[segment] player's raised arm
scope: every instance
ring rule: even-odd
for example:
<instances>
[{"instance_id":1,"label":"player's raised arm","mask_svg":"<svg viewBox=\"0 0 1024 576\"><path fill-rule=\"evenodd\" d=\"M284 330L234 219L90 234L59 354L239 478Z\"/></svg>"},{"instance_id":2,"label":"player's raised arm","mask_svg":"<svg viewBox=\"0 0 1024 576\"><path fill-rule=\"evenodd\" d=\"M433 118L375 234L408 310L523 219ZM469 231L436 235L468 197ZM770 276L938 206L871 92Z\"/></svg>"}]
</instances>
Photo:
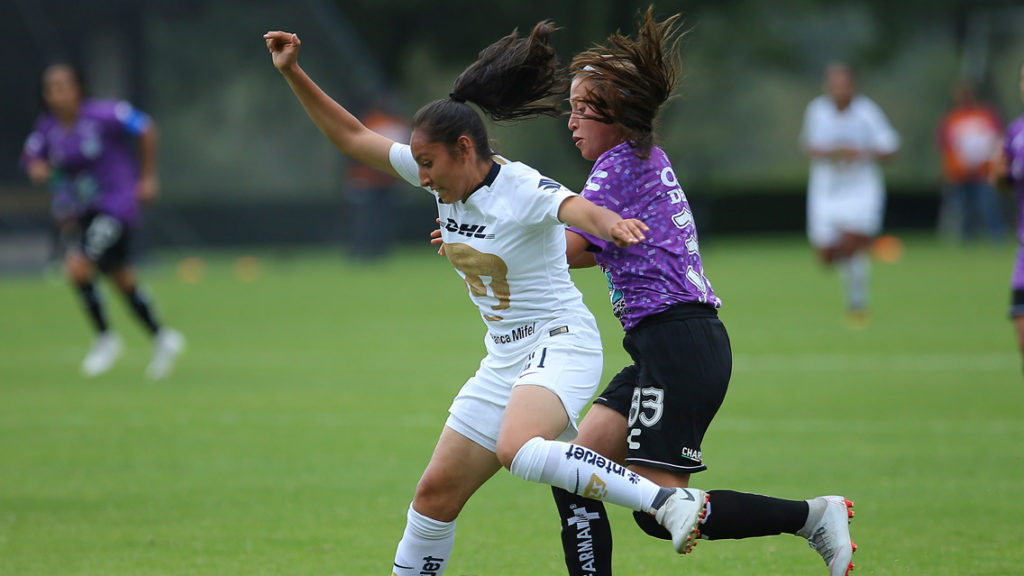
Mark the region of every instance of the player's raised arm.
<instances>
[{"instance_id":1,"label":"player's raised arm","mask_svg":"<svg viewBox=\"0 0 1024 576\"><path fill-rule=\"evenodd\" d=\"M312 120L330 141L345 155L370 166L398 176L389 161L389 151L394 141L369 129L343 107L326 94L299 66L297 60L301 42L296 34L280 31L270 31L263 35L272 57L274 66L280 71Z\"/></svg>"}]
</instances>

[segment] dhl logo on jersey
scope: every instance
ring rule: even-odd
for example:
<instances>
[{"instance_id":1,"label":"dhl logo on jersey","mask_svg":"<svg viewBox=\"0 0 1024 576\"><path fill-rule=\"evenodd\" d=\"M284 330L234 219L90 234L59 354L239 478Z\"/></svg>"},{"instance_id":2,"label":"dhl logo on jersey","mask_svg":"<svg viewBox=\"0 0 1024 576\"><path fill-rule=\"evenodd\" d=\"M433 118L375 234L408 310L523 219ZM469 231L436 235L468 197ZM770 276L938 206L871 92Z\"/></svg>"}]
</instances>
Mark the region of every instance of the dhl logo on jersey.
<instances>
[{"instance_id":1,"label":"dhl logo on jersey","mask_svg":"<svg viewBox=\"0 0 1024 576\"><path fill-rule=\"evenodd\" d=\"M484 232L486 227L485 225L471 224L461 224L450 218L447 218L444 227L446 231L472 238L493 239L495 234L488 234Z\"/></svg>"}]
</instances>

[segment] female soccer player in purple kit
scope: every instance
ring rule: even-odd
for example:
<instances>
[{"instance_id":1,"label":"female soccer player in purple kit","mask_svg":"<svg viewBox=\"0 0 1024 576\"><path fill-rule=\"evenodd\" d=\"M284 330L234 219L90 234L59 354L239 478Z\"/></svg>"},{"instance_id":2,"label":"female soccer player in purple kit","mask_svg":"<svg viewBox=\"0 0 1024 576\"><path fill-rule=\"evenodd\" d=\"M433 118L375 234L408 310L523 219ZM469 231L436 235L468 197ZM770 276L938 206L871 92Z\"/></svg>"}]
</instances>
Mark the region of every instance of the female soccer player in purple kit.
<instances>
[{"instance_id":1,"label":"female soccer player in purple kit","mask_svg":"<svg viewBox=\"0 0 1024 576\"><path fill-rule=\"evenodd\" d=\"M153 199L157 189L156 151L157 145L156 129L151 119L124 101L86 99L80 73L70 64L58 63L46 68L42 74L41 97L46 110L38 119L24 146L22 164L34 184L50 184L53 195L54 216L70 229L73 239L65 255L65 268L91 319L97 335L81 367L83 374L92 378L109 370L122 352L122 340L110 328L103 304L94 284L97 269L109 276L153 337L153 357L147 369L147 377L160 380L170 372L177 356L184 350L184 337L177 331L161 326L147 297L140 288L129 260L132 236L140 220L139 201ZM136 142L139 158L136 163Z\"/></svg>"},{"instance_id":2,"label":"female soccer player in purple kit","mask_svg":"<svg viewBox=\"0 0 1024 576\"><path fill-rule=\"evenodd\" d=\"M1014 323L1018 338L1019 347L1024 356L1024 114L1014 120L1007 128L1003 147L993 163L992 177L999 188L1011 188L1016 193L1018 208L1018 238L1020 245L1017 255L1011 282L1011 303L1009 314ZM1024 100L1024 63L1019 70L1021 99Z\"/></svg>"},{"instance_id":3,"label":"female soccer player in purple kit","mask_svg":"<svg viewBox=\"0 0 1024 576\"><path fill-rule=\"evenodd\" d=\"M722 304L704 273L693 214L667 156L654 142L653 122L660 108L670 96L677 82L678 14L657 24L648 8L636 39L615 33L605 43L577 55L572 61L569 130L584 159L595 161L582 195L596 204L649 225L646 242L622 248L574 228L567 232L567 259L575 268L599 264L608 278L613 311L626 332L623 344L634 362L615 376L581 423L577 443L627 463L632 470L664 486L688 487L690 474L706 469L701 454L702 437L725 397L733 363L728 335L716 311ZM699 528L704 539L735 539L784 533L800 534L824 558L832 576L848 574L854 549L848 527L852 503L840 496L826 496L800 502L723 490L711 490L707 515ZM567 567L572 575L611 574L611 535L602 504L553 487L560 514ZM650 535L666 537L647 514L634 514L638 524ZM590 542L581 541L579 526L586 524ZM593 555L578 553L592 545Z\"/></svg>"}]
</instances>

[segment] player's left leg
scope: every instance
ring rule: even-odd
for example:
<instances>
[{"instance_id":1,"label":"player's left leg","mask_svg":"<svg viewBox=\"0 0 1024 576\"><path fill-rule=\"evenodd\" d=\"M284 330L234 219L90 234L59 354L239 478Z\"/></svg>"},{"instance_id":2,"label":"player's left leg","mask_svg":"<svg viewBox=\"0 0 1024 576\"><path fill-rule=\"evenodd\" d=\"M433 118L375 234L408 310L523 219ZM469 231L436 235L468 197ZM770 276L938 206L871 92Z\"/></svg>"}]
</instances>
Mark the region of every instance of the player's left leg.
<instances>
[{"instance_id":1,"label":"player's left leg","mask_svg":"<svg viewBox=\"0 0 1024 576\"><path fill-rule=\"evenodd\" d=\"M116 286L128 303L135 316L143 326L147 329L151 336L157 335L162 327L155 313L154 307L149 297L139 286L136 274L129 265L122 265L109 275Z\"/></svg>"},{"instance_id":2,"label":"player's left leg","mask_svg":"<svg viewBox=\"0 0 1024 576\"><path fill-rule=\"evenodd\" d=\"M416 576L427 573L441 576L446 568L454 543L456 518L468 500L500 467L494 453L445 425L430 461L417 486L415 495L407 514L407 524L396 551L393 570L393 576Z\"/></svg>"},{"instance_id":3,"label":"player's left leg","mask_svg":"<svg viewBox=\"0 0 1024 576\"><path fill-rule=\"evenodd\" d=\"M873 239L872 235L849 231L844 231L841 236L838 252L837 267L842 281L846 308L852 322L859 324L866 320L869 298L870 266L869 248Z\"/></svg>"},{"instance_id":4,"label":"player's left leg","mask_svg":"<svg viewBox=\"0 0 1024 576\"><path fill-rule=\"evenodd\" d=\"M137 319L148 331L153 339L153 351L152 358L147 368L147 375L150 379L157 380L164 378L170 373L178 356L185 350L185 340L180 332L162 325L155 312L155 307L146 291L140 287L134 271L122 257L117 263L110 277L124 297Z\"/></svg>"}]
</instances>

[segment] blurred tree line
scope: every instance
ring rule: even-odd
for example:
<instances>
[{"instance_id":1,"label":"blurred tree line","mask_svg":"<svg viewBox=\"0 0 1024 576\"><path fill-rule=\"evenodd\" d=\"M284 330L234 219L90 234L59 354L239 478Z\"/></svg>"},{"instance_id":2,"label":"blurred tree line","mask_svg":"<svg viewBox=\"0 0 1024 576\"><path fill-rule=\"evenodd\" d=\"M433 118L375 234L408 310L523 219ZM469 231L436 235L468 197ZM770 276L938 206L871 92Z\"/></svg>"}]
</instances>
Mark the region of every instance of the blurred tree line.
<instances>
[{"instance_id":1,"label":"blurred tree line","mask_svg":"<svg viewBox=\"0 0 1024 576\"><path fill-rule=\"evenodd\" d=\"M684 77L674 101L667 106L659 125L662 141L687 183L713 193L758 189L768 192L803 188L807 165L796 144L804 107L819 91L822 68L831 60L846 60L857 70L863 91L881 104L904 139L904 148L888 170L892 188L927 192L938 190L938 157L934 140L936 123L948 105L950 87L961 76L974 83L982 95L1011 117L1020 110L1015 74L1024 51L1018 32L1024 24L1020 2L973 0L790 0L785 2L692 0L655 3L659 17L682 13L687 34L683 47ZM512 3L483 3L466 0L452 0L427 8L417 0L353 0L336 3L357 24L367 47L413 111L416 106L446 94L454 78L480 48L516 27L525 33L539 19L551 18L563 28L554 38L563 61L616 30L632 33L639 13L651 3L643 0L600 0L553 2L534 0ZM577 186L588 166L575 155L562 122L541 120L525 126L495 130L499 148Z\"/></svg>"},{"instance_id":2,"label":"blurred tree line","mask_svg":"<svg viewBox=\"0 0 1024 576\"><path fill-rule=\"evenodd\" d=\"M517 27L525 33L540 19L551 18L563 28L554 39L563 61L617 29L631 33L648 2L631 0L480 2L452 0L431 3L415 0L295 0L285 3L262 0L89 0L10 0L0 3L0 20L11 22L10 45L25 48L3 71L5 91L0 94L0 150L4 155L0 187L24 183L16 168L17 152L37 113L38 73L46 62L60 55L82 62L96 96L131 98L161 123L164 192L168 202L231 202L267 199L336 197L344 183L346 163L316 131L271 65L260 35L269 28L299 32L303 41L302 66L333 96L359 114L383 95L398 103L405 116L430 100L448 95L453 80L484 46ZM780 2L689 0L656 3L658 17L681 12L687 32L683 45L684 76L674 100L665 108L657 128L688 194L801 192L808 169L796 143L805 104L820 92L822 67L831 60L845 60L855 66L863 91L881 105L903 138L903 150L887 170L892 191L936 192L939 177L935 130L955 79L968 76L1008 118L1021 113L1016 74L1024 55L1024 11L1017 2L976 0L784 0ZM509 158L520 159L578 189L589 168L570 144L564 119L539 119L520 125L494 128L495 147Z\"/></svg>"}]
</instances>

